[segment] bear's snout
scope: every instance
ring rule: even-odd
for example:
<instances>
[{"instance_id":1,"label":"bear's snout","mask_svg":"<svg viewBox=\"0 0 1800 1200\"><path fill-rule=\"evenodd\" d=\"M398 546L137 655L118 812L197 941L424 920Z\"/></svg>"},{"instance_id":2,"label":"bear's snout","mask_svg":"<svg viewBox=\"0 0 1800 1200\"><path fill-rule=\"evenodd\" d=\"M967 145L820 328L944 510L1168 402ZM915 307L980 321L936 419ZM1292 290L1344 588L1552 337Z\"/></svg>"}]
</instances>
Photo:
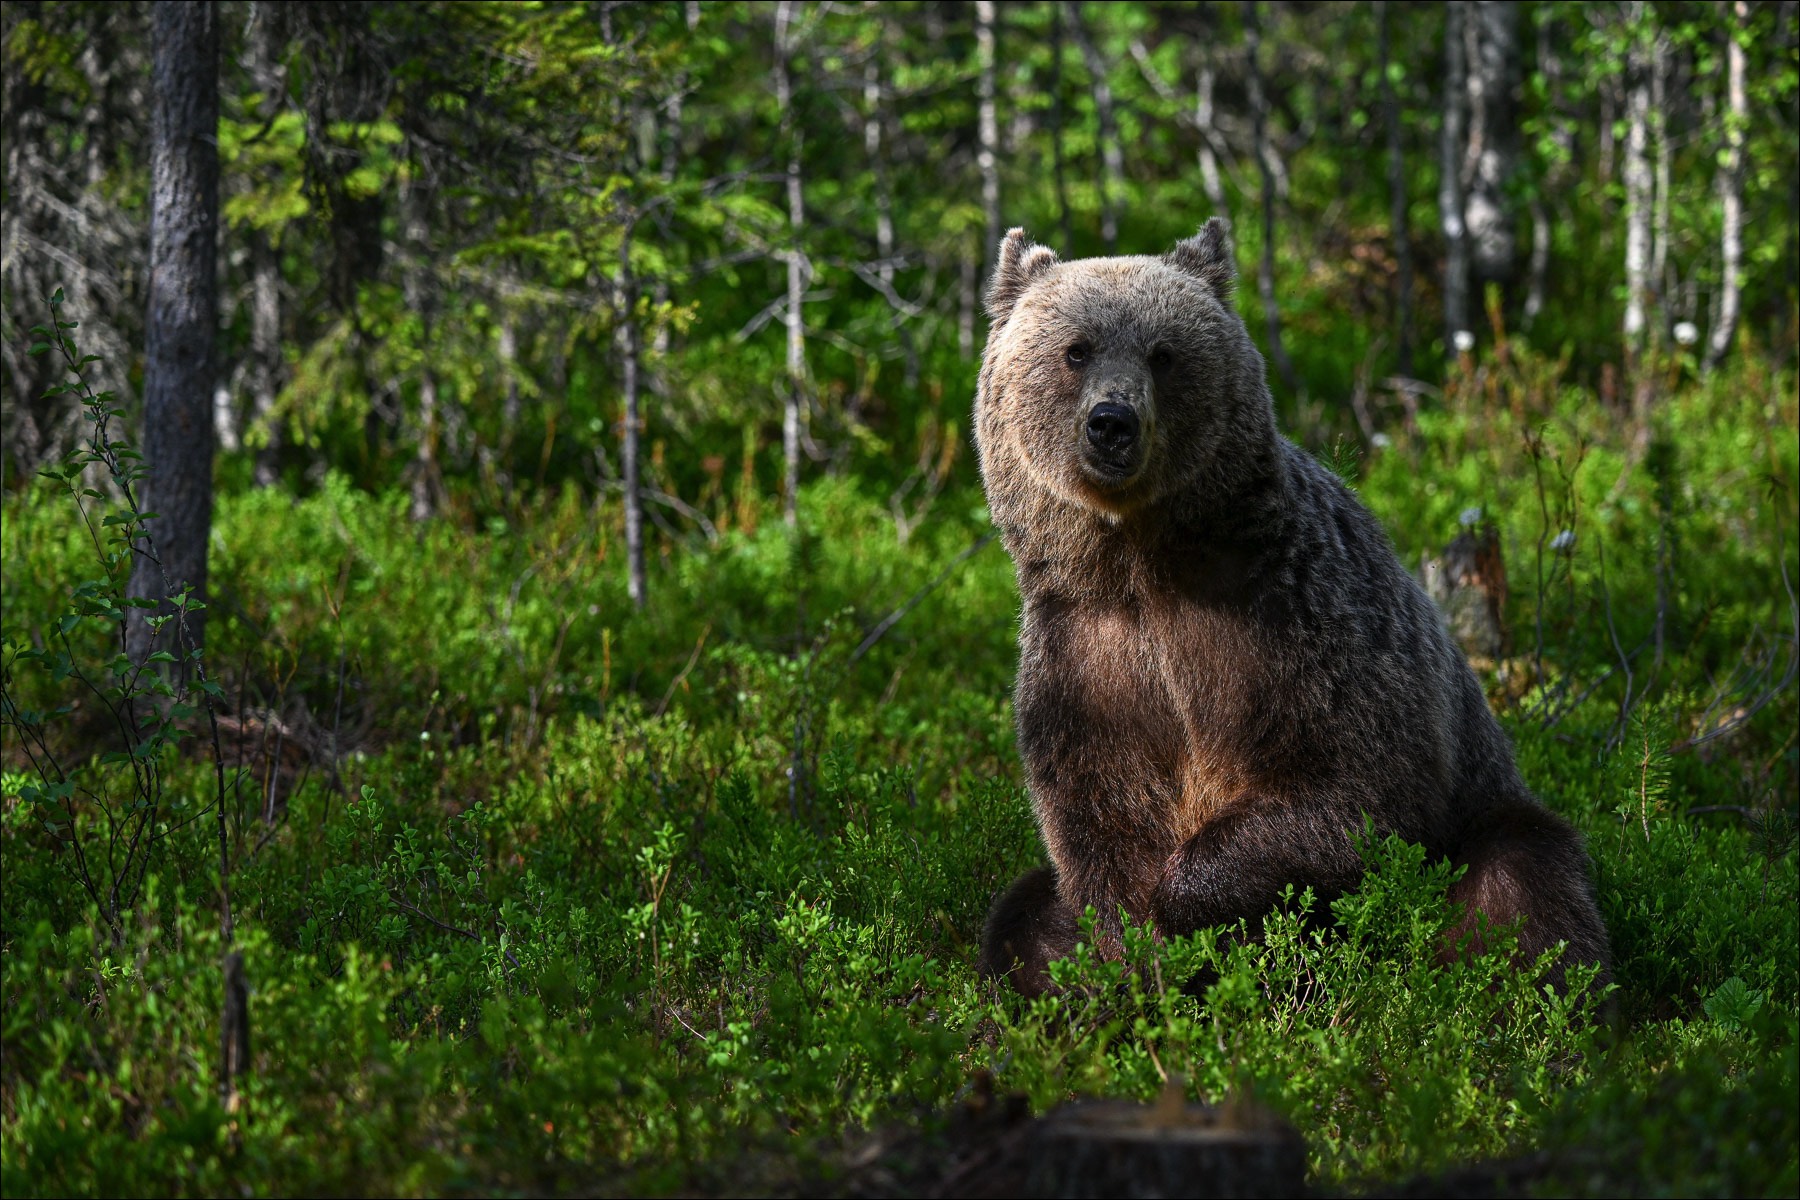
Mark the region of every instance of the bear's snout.
<instances>
[{"instance_id":1,"label":"bear's snout","mask_svg":"<svg viewBox=\"0 0 1800 1200\"><path fill-rule=\"evenodd\" d=\"M1134 410L1126 405L1113 402L1104 402L1095 406L1089 413L1086 424L1086 433L1091 446L1109 460L1128 460L1140 434L1140 419Z\"/></svg>"}]
</instances>

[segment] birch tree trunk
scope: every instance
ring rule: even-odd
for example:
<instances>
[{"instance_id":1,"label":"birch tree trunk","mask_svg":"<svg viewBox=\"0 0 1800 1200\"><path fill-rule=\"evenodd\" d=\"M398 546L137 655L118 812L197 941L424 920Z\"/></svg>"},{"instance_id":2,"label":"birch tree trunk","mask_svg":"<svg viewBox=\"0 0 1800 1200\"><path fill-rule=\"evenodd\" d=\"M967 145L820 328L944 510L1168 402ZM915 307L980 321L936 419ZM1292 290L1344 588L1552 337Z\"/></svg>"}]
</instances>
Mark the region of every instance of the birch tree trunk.
<instances>
[{"instance_id":1,"label":"birch tree trunk","mask_svg":"<svg viewBox=\"0 0 1800 1200\"><path fill-rule=\"evenodd\" d=\"M411 468L409 515L414 522L427 520L436 513L440 482L436 451L439 432L439 397L431 350L434 300L427 265L431 252L428 225L417 183L409 182L401 185L400 197L406 257L401 288L407 306L419 318L421 357L418 373L418 409L414 433L417 439Z\"/></svg>"},{"instance_id":2,"label":"birch tree trunk","mask_svg":"<svg viewBox=\"0 0 1800 1200\"><path fill-rule=\"evenodd\" d=\"M1517 163L1518 149L1513 94L1518 76L1518 6L1510 0L1475 0L1465 8L1464 27L1467 58L1466 87L1469 102L1466 159L1465 229L1474 275L1482 281L1505 283L1512 279L1516 265L1517 241L1507 191Z\"/></svg>"},{"instance_id":3,"label":"birch tree trunk","mask_svg":"<svg viewBox=\"0 0 1800 1200\"><path fill-rule=\"evenodd\" d=\"M620 242L617 315L621 355L623 416L621 445L629 599L641 611L647 604L647 581L643 532L644 518L641 479L641 448L640 381L641 339L637 316L638 285L631 264L631 247L635 226L635 216L626 223Z\"/></svg>"},{"instance_id":4,"label":"birch tree trunk","mask_svg":"<svg viewBox=\"0 0 1800 1200\"><path fill-rule=\"evenodd\" d=\"M864 106L864 150L869 163L875 194L876 274L887 299L893 304L896 256L892 174L888 160L888 89L882 69L888 41L888 29L883 11L874 0L865 0L864 10L878 28L875 45L864 66L863 88ZM912 330L904 314L897 311L895 330L903 354L903 383L908 392L917 387L919 378L919 357Z\"/></svg>"},{"instance_id":5,"label":"birch tree trunk","mask_svg":"<svg viewBox=\"0 0 1800 1200\"><path fill-rule=\"evenodd\" d=\"M1253 144L1261 178L1262 246L1258 275L1258 285L1265 316L1269 357L1288 392L1298 392L1298 379L1282 340L1279 308L1274 284L1275 201L1276 183L1267 131L1269 108L1260 67L1260 24L1257 0L1247 0L1242 6L1245 32L1246 80L1253 125Z\"/></svg>"},{"instance_id":6,"label":"birch tree trunk","mask_svg":"<svg viewBox=\"0 0 1800 1200\"><path fill-rule=\"evenodd\" d=\"M787 280L786 328L788 389L783 418L784 480L783 493L784 518L790 526L797 523L797 499L806 367L803 299L807 281L807 261L801 247L806 226L801 171L802 134L793 113L792 71L794 0L780 0L774 11L777 100L781 126L789 151L786 179L790 244L786 252Z\"/></svg>"},{"instance_id":7,"label":"birch tree trunk","mask_svg":"<svg viewBox=\"0 0 1800 1200\"><path fill-rule=\"evenodd\" d=\"M252 360L250 425L264 439L256 452L253 481L261 488L278 483L282 430L274 411L279 390L282 365L279 257L267 232L254 229L249 236L252 273L251 345Z\"/></svg>"},{"instance_id":8,"label":"birch tree trunk","mask_svg":"<svg viewBox=\"0 0 1800 1200\"><path fill-rule=\"evenodd\" d=\"M1567 116L1564 97L1562 59L1556 47L1562 35L1556 15L1548 14L1537 23L1537 67L1545 82L1547 93L1547 114L1551 138L1561 150L1561 161L1550 164L1532 183L1528 205L1532 228L1532 243L1529 261L1527 292L1523 306L1521 330L1529 331L1543 310L1547 288L1551 243L1550 214L1544 196L1561 185L1568 172L1566 164L1575 160L1573 127Z\"/></svg>"},{"instance_id":9,"label":"birch tree trunk","mask_svg":"<svg viewBox=\"0 0 1800 1200\"><path fill-rule=\"evenodd\" d=\"M1623 170L1626 195L1626 232L1625 277L1627 296L1623 328L1627 360L1634 365L1643 353L1648 322L1648 292L1653 188L1648 152L1650 112L1650 62L1641 34L1647 15L1644 0L1633 0L1626 9L1631 50L1628 55L1627 132Z\"/></svg>"},{"instance_id":10,"label":"birch tree trunk","mask_svg":"<svg viewBox=\"0 0 1800 1200\"><path fill-rule=\"evenodd\" d=\"M1466 83L1464 26L1465 0L1449 0L1445 12L1445 79L1442 98L1439 197L1440 219L1446 246L1443 292L1446 352L1453 352L1459 341L1458 335L1473 336L1469 329L1468 292L1469 262L1461 181L1463 150L1463 109Z\"/></svg>"},{"instance_id":11,"label":"birch tree trunk","mask_svg":"<svg viewBox=\"0 0 1800 1200\"><path fill-rule=\"evenodd\" d=\"M970 250L964 249L959 262L958 297L958 346L960 356L966 360L975 357L974 337L979 269L975 256Z\"/></svg>"},{"instance_id":12,"label":"birch tree trunk","mask_svg":"<svg viewBox=\"0 0 1800 1200\"><path fill-rule=\"evenodd\" d=\"M257 486L271 486L278 482L282 430L273 413L285 366L281 344L280 264L278 251L270 232L252 228L249 237L252 274L250 426L264 437L255 457L254 480ZM258 116L267 122L279 111L279 92L285 84L276 62L278 6L263 0L252 3L247 33L249 74L263 97Z\"/></svg>"},{"instance_id":13,"label":"birch tree trunk","mask_svg":"<svg viewBox=\"0 0 1800 1200\"><path fill-rule=\"evenodd\" d=\"M1063 108L1064 8L1058 4L1052 11L1050 137L1052 154L1053 180L1058 212L1060 241L1058 252L1066 258L1073 253L1071 212L1067 187L1063 141L1064 112Z\"/></svg>"},{"instance_id":14,"label":"birch tree trunk","mask_svg":"<svg viewBox=\"0 0 1800 1200\"><path fill-rule=\"evenodd\" d=\"M998 146L995 75L996 71L996 4L991 0L977 0L975 5L978 70L978 161L984 219L984 242L980 258L983 264L989 263L997 252L1001 233L1001 223L997 158Z\"/></svg>"},{"instance_id":15,"label":"birch tree trunk","mask_svg":"<svg viewBox=\"0 0 1800 1200\"><path fill-rule=\"evenodd\" d=\"M1396 333L1398 372L1408 378L1413 377L1412 315L1413 287L1404 155L1397 99L1393 85L1390 35L1391 7L1387 0L1378 0L1379 22L1379 61L1381 98L1387 145L1391 215L1390 222L1397 269Z\"/></svg>"},{"instance_id":16,"label":"birch tree trunk","mask_svg":"<svg viewBox=\"0 0 1800 1200\"><path fill-rule=\"evenodd\" d=\"M501 413L500 454L503 464L502 469L510 472L510 455L522 413L522 397L519 378L517 328L515 315L509 311L503 311L500 316L497 340L497 354L505 385Z\"/></svg>"},{"instance_id":17,"label":"birch tree trunk","mask_svg":"<svg viewBox=\"0 0 1800 1200\"><path fill-rule=\"evenodd\" d=\"M1671 64L1671 49L1667 35L1659 29L1650 50L1650 134L1655 144L1655 159L1652 207L1649 279L1658 296L1668 296L1667 257L1670 234L1671 150L1668 135L1667 82Z\"/></svg>"},{"instance_id":18,"label":"birch tree trunk","mask_svg":"<svg viewBox=\"0 0 1800 1200\"><path fill-rule=\"evenodd\" d=\"M1747 33L1749 10L1746 0L1734 0L1733 9L1734 22L1727 28L1727 111L1725 131L1725 156L1719 176L1722 206L1722 277L1717 319L1710 334L1703 366L1709 372L1716 367L1730 348L1741 305L1744 216L1743 195L1744 145L1748 114L1745 73L1746 57L1741 40Z\"/></svg>"},{"instance_id":19,"label":"birch tree trunk","mask_svg":"<svg viewBox=\"0 0 1800 1200\"><path fill-rule=\"evenodd\" d=\"M880 67L880 53L872 53L864 66L864 99L865 105L864 146L875 186L875 216L877 256L877 276L885 286L891 288L894 277L894 231L891 186L883 144L886 105ZM879 10L872 4L866 4L874 21L882 20Z\"/></svg>"},{"instance_id":20,"label":"birch tree trunk","mask_svg":"<svg viewBox=\"0 0 1800 1200\"><path fill-rule=\"evenodd\" d=\"M213 415L217 289L219 42L216 7L210 2L172 0L152 7L152 107L150 265L144 382L144 478L138 499L144 510L158 514L145 528L152 546L140 544L130 583L131 595L162 601L158 610L130 608L127 626L127 653L140 664L156 651L167 650L186 662L185 651L203 648L205 613L197 610L153 633L147 617L173 611L167 600L189 586L202 602L207 592L207 555L212 511ZM176 641L177 626L186 627L181 642Z\"/></svg>"},{"instance_id":21,"label":"birch tree trunk","mask_svg":"<svg viewBox=\"0 0 1800 1200\"><path fill-rule=\"evenodd\" d=\"M1214 144L1217 137L1214 97L1216 74L1209 50L1202 49L1203 57L1198 69L1196 92L1195 125L1199 135L1198 163L1202 184L1213 214L1229 219L1230 214Z\"/></svg>"},{"instance_id":22,"label":"birch tree trunk","mask_svg":"<svg viewBox=\"0 0 1800 1200\"><path fill-rule=\"evenodd\" d=\"M1617 142L1615 129L1618 113L1618 100L1616 79L1608 77L1601 80L1597 86L1599 97L1598 148L1598 173L1602 181L1610 181L1614 174Z\"/></svg>"},{"instance_id":23,"label":"birch tree trunk","mask_svg":"<svg viewBox=\"0 0 1800 1200\"><path fill-rule=\"evenodd\" d=\"M1113 98L1104 61L1082 19L1077 2L1067 0L1064 6L1071 32L1083 57L1092 88L1099 128L1099 146L1102 158L1102 174L1100 191L1102 240L1107 254L1116 254L1118 242L1117 206L1119 189L1123 175L1123 160Z\"/></svg>"}]
</instances>

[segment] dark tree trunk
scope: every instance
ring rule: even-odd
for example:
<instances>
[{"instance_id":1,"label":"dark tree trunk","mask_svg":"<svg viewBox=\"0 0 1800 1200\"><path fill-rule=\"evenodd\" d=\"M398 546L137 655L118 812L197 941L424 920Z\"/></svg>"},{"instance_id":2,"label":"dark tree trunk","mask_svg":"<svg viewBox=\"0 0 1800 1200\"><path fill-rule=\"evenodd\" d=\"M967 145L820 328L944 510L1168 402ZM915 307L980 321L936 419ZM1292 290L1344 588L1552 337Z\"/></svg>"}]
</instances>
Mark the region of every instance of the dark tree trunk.
<instances>
[{"instance_id":1,"label":"dark tree trunk","mask_svg":"<svg viewBox=\"0 0 1800 1200\"><path fill-rule=\"evenodd\" d=\"M1395 323L1399 374L1408 377L1413 376L1413 282L1404 155L1397 99L1390 74L1391 60L1390 30L1391 7L1387 0L1381 0L1379 7L1379 50L1381 97L1388 152L1388 167L1391 208L1391 233L1397 265L1397 298Z\"/></svg>"},{"instance_id":2,"label":"dark tree trunk","mask_svg":"<svg viewBox=\"0 0 1800 1200\"><path fill-rule=\"evenodd\" d=\"M1298 391L1298 377L1284 347L1274 280L1275 196L1277 188L1267 130L1269 103L1264 88L1259 59L1261 35L1257 0L1248 0L1243 6L1247 71L1246 79L1252 116L1254 150L1261 178L1262 248L1259 265L1258 284L1265 315L1269 358L1290 394Z\"/></svg>"},{"instance_id":3,"label":"dark tree trunk","mask_svg":"<svg viewBox=\"0 0 1800 1200\"><path fill-rule=\"evenodd\" d=\"M217 321L218 117L218 26L213 3L169 0L152 8L152 106L150 268L144 384L144 477L139 502L158 517L147 523L148 545L140 544L131 583L131 594L165 601L191 587L197 600L205 597L212 502L214 348ZM140 663L154 651L167 650L180 658L204 645L204 612L195 611L152 634L146 609L133 609L128 623L127 650ZM172 635L179 625L185 631L179 644Z\"/></svg>"}]
</instances>

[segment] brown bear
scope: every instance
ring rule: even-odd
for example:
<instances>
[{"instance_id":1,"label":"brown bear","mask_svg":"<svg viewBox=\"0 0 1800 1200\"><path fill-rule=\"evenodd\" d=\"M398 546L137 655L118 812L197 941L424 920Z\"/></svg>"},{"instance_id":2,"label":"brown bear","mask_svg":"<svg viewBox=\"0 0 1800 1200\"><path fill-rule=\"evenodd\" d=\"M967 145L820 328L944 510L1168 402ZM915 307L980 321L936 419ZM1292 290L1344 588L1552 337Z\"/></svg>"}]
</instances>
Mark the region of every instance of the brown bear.
<instances>
[{"instance_id":1,"label":"brown bear","mask_svg":"<svg viewBox=\"0 0 1800 1200\"><path fill-rule=\"evenodd\" d=\"M1334 475L1278 433L1263 363L1230 299L1237 275L1227 225L1217 218L1165 255L1062 261L1015 228L1004 239L986 300L992 319L976 396L975 435L991 514L1015 563L1023 603L1015 718L1031 796L1051 865L1025 874L992 904L979 966L1031 995L1050 988L1045 964L1072 951L1083 909L1096 908L1098 950L1120 954L1119 910L1170 935L1247 918L1254 931L1290 883L1327 901L1358 885L1364 866L1352 837L1372 822L1467 868L1450 895L1464 906L1466 931L1523 918L1519 949L1529 957L1565 941L1553 982L1569 963L1607 963L1608 949L1580 836L1529 792L1477 681L1418 582L1403 568L1379 524Z\"/></svg>"}]
</instances>

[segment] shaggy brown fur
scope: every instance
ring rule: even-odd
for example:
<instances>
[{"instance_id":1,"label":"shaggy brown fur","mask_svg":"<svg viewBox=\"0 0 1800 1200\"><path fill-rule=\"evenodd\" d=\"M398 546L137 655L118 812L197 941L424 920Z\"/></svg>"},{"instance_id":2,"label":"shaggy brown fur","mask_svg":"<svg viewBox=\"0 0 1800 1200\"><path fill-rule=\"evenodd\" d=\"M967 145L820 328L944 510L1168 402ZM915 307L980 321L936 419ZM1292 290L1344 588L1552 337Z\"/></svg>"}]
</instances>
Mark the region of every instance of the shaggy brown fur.
<instances>
[{"instance_id":1,"label":"shaggy brown fur","mask_svg":"<svg viewBox=\"0 0 1800 1200\"><path fill-rule=\"evenodd\" d=\"M1015 229L1005 239L987 302L994 322L984 356L974 421L992 515L1015 562L1023 601L1016 721L1034 805L1052 867L1026 874L993 904L980 965L1031 995L1049 987L1044 965L1073 947L1077 913L1092 904L1101 916L1100 950L1118 954L1118 909L1173 935L1246 917L1256 926L1286 885L1311 886L1325 901L1357 885L1364 867L1350 837L1364 819L1468 866L1452 897L1497 924L1523 917L1522 950L1528 956L1566 940L1565 962L1606 963L1608 950L1579 836L1528 792L1475 677L1374 519L1332 474L1277 433L1262 360L1228 299L1236 274L1226 225L1217 219L1166 255L1061 262Z\"/></svg>"}]
</instances>

